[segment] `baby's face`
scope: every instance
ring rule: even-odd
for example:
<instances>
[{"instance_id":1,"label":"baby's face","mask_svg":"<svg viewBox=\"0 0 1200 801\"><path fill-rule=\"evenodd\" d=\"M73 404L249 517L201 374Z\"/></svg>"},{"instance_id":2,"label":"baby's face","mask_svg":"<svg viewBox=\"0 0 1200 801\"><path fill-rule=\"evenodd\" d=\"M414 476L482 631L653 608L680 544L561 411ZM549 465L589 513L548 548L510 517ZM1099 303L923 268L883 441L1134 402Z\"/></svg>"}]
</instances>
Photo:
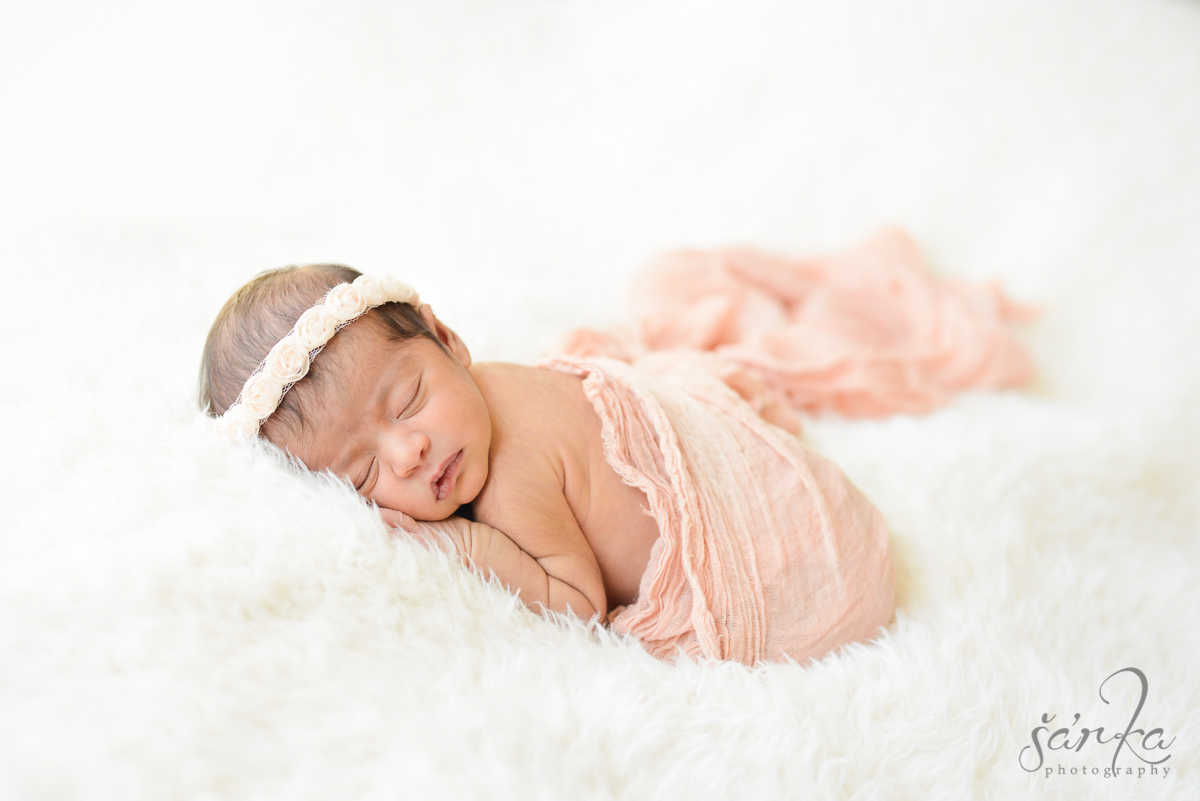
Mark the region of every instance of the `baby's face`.
<instances>
[{"instance_id":1,"label":"baby's face","mask_svg":"<svg viewBox=\"0 0 1200 801\"><path fill-rule=\"evenodd\" d=\"M488 408L469 371L470 355L462 341L423 305L420 313L450 351L449 355L424 336L399 343L388 340L375 326L351 325L336 334L325 351L336 349L338 369L305 410L303 429L270 437L313 470L328 469L351 482L360 494L384 508L400 511L418 520L442 520L476 497L486 482L492 427Z\"/></svg>"}]
</instances>

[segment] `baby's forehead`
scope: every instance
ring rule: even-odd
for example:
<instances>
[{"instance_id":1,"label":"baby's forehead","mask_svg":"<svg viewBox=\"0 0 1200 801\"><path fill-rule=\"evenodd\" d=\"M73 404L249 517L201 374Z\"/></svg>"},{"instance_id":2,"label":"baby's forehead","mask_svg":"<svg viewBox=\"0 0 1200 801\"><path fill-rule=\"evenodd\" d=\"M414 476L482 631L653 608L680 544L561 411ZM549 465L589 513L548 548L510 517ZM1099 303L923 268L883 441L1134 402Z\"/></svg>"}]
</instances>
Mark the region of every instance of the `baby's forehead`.
<instances>
[{"instance_id":1,"label":"baby's forehead","mask_svg":"<svg viewBox=\"0 0 1200 801\"><path fill-rule=\"evenodd\" d=\"M381 363L412 351L420 350L420 341L427 339L422 336L399 336L382 317L378 309L374 309L338 330L314 360L314 365L328 357L331 368L345 366L349 369L357 369L370 364Z\"/></svg>"},{"instance_id":2,"label":"baby's forehead","mask_svg":"<svg viewBox=\"0 0 1200 801\"><path fill-rule=\"evenodd\" d=\"M335 404L341 402L367 384L374 386L380 379L397 378L420 368L427 355L417 340L424 339L398 340L388 336L385 328L369 319L362 319L340 331L314 360L314 365L321 361L321 382L328 391L323 393L325 404Z\"/></svg>"},{"instance_id":3,"label":"baby's forehead","mask_svg":"<svg viewBox=\"0 0 1200 801\"><path fill-rule=\"evenodd\" d=\"M414 340L398 341L388 337L383 330L366 319L361 319L339 331L313 359L311 372L290 390L299 413L295 421L268 438L285 440L292 451L326 450L323 441L331 434L342 436L354 429L366 410L395 384L420 371L427 354Z\"/></svg>"}]
</instances>

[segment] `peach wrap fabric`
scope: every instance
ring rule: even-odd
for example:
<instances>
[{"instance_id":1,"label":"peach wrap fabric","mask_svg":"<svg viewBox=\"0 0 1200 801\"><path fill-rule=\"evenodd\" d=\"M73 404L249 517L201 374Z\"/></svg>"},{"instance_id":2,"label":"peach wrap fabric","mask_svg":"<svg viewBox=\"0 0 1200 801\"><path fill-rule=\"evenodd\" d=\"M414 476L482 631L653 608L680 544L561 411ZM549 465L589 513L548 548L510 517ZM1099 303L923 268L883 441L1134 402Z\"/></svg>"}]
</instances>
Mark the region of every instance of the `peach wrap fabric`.
<instances>
[{"instance_id":1,"label":"peach wrap fabric","mask_svg":"<svg viewBox=\"0 0 1200 801\"><path fill-rule=\"evenodd\" d=\"M668 253L650 264L633 285L634 329L607 333L581 329L569 334L560 352L582 356L604 355L629 361L646 351L683 348L713 351L747 370L792 407L809 411L836 411L852 417L929 412L965 389L1010 387L1025 383L1034 374L1031 360L1010 332L1010 323L1032 313L1008 300L993 283L979 286L931 277L913 241L900 229L885 229L851 250L835 255L801 259L778 256L746 248Z\"/></svg>"},{"instance_id":2,"label":"peach wrap fabric","mask_svg":"<svg viewBox=\"0 0 1200 801\"><path fill-rule=\"evenodd\" d=\"M615 359L551 358L540 366L583 377L584 390L601 419L606 459L624 481L644 491L660 532L634 604L614 610L608 618L614 631L636 635L657 658L673 658L679 649L691 657L755 663L817 658L846 643L871 638L892 616L894 583L886 526L878 511L835 465L817 455L793 435L765 421L733 386L754 389L737 375L719 356L692 352L658 352L641 357L631 365Z\"/></svg>"}]
</instances>

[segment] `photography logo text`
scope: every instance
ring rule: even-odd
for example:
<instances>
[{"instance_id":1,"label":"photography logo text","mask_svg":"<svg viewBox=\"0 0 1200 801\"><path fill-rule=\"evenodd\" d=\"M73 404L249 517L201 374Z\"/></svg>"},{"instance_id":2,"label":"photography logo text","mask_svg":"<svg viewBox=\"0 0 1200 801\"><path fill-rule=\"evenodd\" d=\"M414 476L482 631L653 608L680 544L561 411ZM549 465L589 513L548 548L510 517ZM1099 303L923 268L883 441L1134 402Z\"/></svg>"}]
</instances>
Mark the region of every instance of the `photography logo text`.
<instances>
[{"instance_id":1,"label":"photography logo text","mask_svg":"<svg viewBox=\"0 0 1200 801\"><path fill-rule=\"evenodd\" d=\"M1113 673L1102 682L1099 689L1100 699L1110 705L1105 686L1135 679L1140 683L1140 695L1122 731L1110 726L1107 735L1105 726L1079 727L1080 714L1076 713L1069 724L1056 720L1057 714L1042 713L1041 724L1030 731L1031 744L1024 747L1018 757L1021 768L1030 773L1038 772L1046 778L1069 775L1114 778L1120 776L1166 778L1172 768L1166 764L1171 756L1167 751L1175 741L1174 736L1168 739L1162 727L1135 728L1148 694L1148 682L1144 673L1136 667L1127 667ZM1102 767L1094 764L1099 751L1106 751L1111 748L1111 761Z\"/></svg>"}]
</instances>

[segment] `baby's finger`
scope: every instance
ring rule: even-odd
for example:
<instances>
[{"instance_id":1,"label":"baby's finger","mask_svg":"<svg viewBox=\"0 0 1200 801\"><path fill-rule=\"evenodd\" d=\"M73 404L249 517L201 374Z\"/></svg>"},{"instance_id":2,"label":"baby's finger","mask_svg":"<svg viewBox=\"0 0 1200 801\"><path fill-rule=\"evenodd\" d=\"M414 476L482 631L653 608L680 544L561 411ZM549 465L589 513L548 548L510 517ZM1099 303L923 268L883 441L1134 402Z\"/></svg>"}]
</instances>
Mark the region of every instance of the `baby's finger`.
<instances>
[{"instance_id":1,"label":"baby's finger","mask_svg":"<svg viewBox=\"0 0 1200 801\"><path fill-rule=\"evenodd\" d=\"M401 528L411 532L417 528L415 520L402 512L395 510L380 507L378 509L385 524L393 528Z\"/></svg>"}]
</instances>

